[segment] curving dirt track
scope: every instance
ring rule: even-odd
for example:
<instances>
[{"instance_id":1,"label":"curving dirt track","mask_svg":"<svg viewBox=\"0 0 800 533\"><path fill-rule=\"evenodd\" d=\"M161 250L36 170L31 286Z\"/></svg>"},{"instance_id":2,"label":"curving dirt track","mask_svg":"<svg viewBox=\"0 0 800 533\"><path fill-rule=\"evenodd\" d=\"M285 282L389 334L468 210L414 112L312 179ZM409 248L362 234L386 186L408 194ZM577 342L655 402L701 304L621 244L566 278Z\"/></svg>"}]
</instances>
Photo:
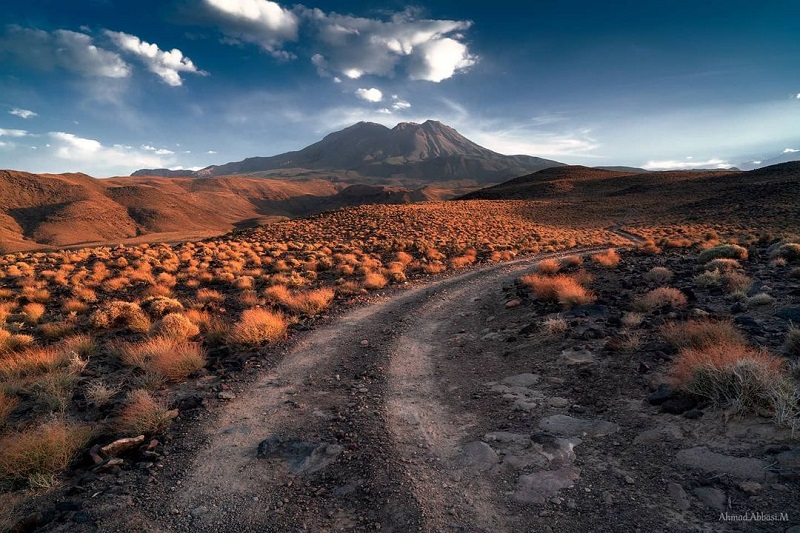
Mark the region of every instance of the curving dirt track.
<instances>
[{"instance_id":1,"label":"curving dirt track","mask_svg":"<svg viewBox=\"0 0 800 533\"><path fill-rule=\"evenodd\" d=\"M95 515L101 531L212 531L216 532L355 531L648 531L703 530L705 518L664 508L664 478L675 468L674 459L660 457L660 451L635 442L636 433L653 426L643 408L641 385L618 376L619 364L580 360L583 352L548 348L542 339L519 338L512 333L531 319L513 304L512 282L542 258L572 255L574 251L526 258L476 270L414 288L376 304L356 309L327 325L305 334L290 346L279 364L263 375L185 445L196 447L171 461L161 479L125 502L110 501ZM603 419L570 409L594 401L586 396L604 397ZM584 362L598 370L584 376Z\"/></svg>"}]
</instances>

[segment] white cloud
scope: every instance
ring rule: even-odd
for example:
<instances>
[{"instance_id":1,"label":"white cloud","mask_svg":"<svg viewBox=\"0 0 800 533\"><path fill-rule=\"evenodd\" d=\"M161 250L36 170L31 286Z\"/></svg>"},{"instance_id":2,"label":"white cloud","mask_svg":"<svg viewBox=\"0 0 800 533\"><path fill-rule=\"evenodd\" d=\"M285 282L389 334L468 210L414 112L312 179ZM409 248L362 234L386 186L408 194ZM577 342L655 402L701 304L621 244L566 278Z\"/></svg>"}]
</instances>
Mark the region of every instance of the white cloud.
<instances>
[{"instance_id":1,"label":"white cloud","mask_svg":"<svg viewBox=\"0 0 800 533\"><path fill-rule=\"evenodd\" d=\"M24 119L32 118L39 115L35 112L30 110L18 108L13 108L9 113Z\"/></svg>"},{"instance_id":2,"label":"white cloud","mask_svg":"<svg viewBox=\"0 0 800 533\"><path fill-rule=\"evenodd\" d=\"M800 150L791 148L787 148L783 150L782 154L784 154L800 152Z\"/></svg>"},{"instance_id":3,"label":"white cloud","mask_svg":"<svg viewBox=\"0 0 800 533\"><path fill-rule=\"evenodd\" d=\"M796 99L800 99L800 94L799 92L796 96Z\"/></svg>"},{"instance_id":4,"label":"white cloud","mask_svg":"<svg viewBox=\"0 0 800 533\"><path fill-rule=\"evenodd\" d=\"M704 161L682 160L649 161L641 166L648 170L681 170L704 169L725 169L732 166L730 162L717 158L712 158Z\"/></svg>"},{"instance_id":5,"label":"white cloud","mask_svg":"<svg viewBox=\"0 0 800 533\"><path fill-rule=\"evenodd\" d=\"M397 66L402 63L411 79L439 82L449 78L475 64L478 58L470 53L461 33L473 24L468 21L418 19L416 10L411 9L395 14L388 20L380 20L299 8L299 12L315 29L317 53L313 56L312 61L323 76L336 71L351 79L357 79L364 75L392 76Z\"/></svg>"},{"instance_id":6,"label":"white cloud","mask_svg":"<svg viewBox=\"0 0 800 533\"><path fill-rule=\"evenodd\" d=\"M111 38L114 43L123 50L135 55L144 62L147 68L158 76L166 83L171 86L181 86L183 81L179 73L182 72L203 75L208 75L203 71L199 70L189 58L184 56L180 50L174 49L167 51L163 51L155 44L145 42L133 35L121 32L115 32L106 30L106 35Z\"/></svg>"},{"instance_id":7,"label":"white cloud","mask_svg":"<svg viewBox=\"0 0 800 533\"><path fill-rule=\"evenodd\" d=\"M168 160L156 151L146 149L138 150L129 146L117 144L110 146L106 146L94 139L83 138L71 133L63 132L49 132L51 143L47 147L52 156L81 166L83 171L99 173L105 175L116 173L127 173L138 168L162 168L167 166Z\"/></svg>"},{"instance_id":8,"label":"white cloud","mask_svg":"<svg viewBox=\"0 0 800 533\"><path fill-rule=\"evenodd\" d=\"M355 91L355 95L359 98L366 101L375 103L383 101L383 93L379 89L375 88L371 88L367 89L363 88L360 88Z\"/></svg>"},{"instance_id":9,"label":"white cloud","mask_svg":"<svg viewBox=\"0 0 800 533\"><path fill-rule=\"evenodd\" d=\"M287 58L292 56L279 49L284 42L296 40L298 31L298 17L291 11L283 8L278 3L266 0L202 0L201 5L204 9L206 18L218 27L227 36L235 42L241 41L259 45L265 50L279 57Z\"/></svg>"},{"instance_id":10,"label":"white cloud","mask_svg":"<svg viewBox=\"0 0 800 533\"><path fill-rule=\"evenodd\" d=\"M167 149L159 149L151 145L142 145L140 148L143 150L155 153L157 155L171 155L175 153L174 151ZM186 153L191 153L189 152L183 152Z\"/></svg>"},{"instance_id":11,"label":"white cloud","mask_svg":"<svg viewBox=\"0 0 800 533\"><path fill-rule=\"evenodd\" d=\"M210 155L217 154L217 151L212 150L208 150L206 153Z\"/></svg>"},{"instance_id":12,"label":"white cloud","mask_svg":"<svg viewBox=\"0 0 800 533\"><path fill-rule=\"evenodd\" d=\"M0 128L0 136L17 137L24 137L30 134L25 130L13 129L8 129Z\"/></svg>"},{"instance_id":13,"label":"white cloud","mask_svg":"<svg viewBox=\"0 0 800 533\"><path fill-rule=\"evenodd\" d=\"M411 108L412 107L410 103L406 101L402 100L396 100L392 105L392 109L396 111L399 111Z\"/></svg>"},{"instance_id":14,"label":"white cloud","mask_svg":"<svg viewBox=\"0 0 800 533\"><path fill-rule=\"evenodd\" d=\"M60 29L51 32L12 25L7 27L0 39L0 57L7 54L26 66L31 66L47 71L59 68L78 74L95 77L118 78L128 77L131 72L130 66L117 54L94 45L92 37L87 34Z\"/></svg>"},{"instance_id":15,"label":"white cloud","mask_svg":"<svg viewBox=\"0 0 800 533\"><path fill-rule=\"evenodd\" d=\"M175 153L176 152L166 149L158 149L153 152L157 155L171 155Z\"/></svg>"},{"instance_id":16,"label":"white cloud","mask_svg":"<svg viewBox=\"0 0 800 533\"><path fill-rule=\"evenodd\" d=\"M754 160L752 161L751 162L751 163L757 165L759 165L763 162L760 160Z\"/></svg>"}]
</instances>

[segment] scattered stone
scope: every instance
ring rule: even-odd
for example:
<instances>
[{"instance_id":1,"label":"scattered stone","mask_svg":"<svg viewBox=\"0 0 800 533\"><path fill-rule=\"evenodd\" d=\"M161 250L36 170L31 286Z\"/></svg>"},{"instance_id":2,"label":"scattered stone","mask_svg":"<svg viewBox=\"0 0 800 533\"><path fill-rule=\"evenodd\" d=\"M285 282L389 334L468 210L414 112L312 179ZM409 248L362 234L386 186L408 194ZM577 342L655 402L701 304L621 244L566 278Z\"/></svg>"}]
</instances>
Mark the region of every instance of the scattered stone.
<instances>
[{"instance_id":1,"label":"scattered stone","mask_svg":"<svg viewBox=\"0 0 800 533\"><path fill-rule=\"evenodd\" d=\"M119 439L101 448L100 451L107 457L116 457L125 453L126 452L143 444L145 439L145 435L141 435L131 438L125 438Z\"/></svg>"},{"instance_id":2,"label":"scattered stone","mask_svg":"<svg viewBox=\"0 0 800 533\"><path fill-rule=\"evenodd\" d=\"M548 399L548 405L555 408L561 408L569 406L569 400L559 397L552 397Z\"/></svg>"},{"instance_id":3,"label":"scattered stone","mask_svg":"<svg viewBox=\"0 0 800 533\"><path fill-rule=\"evenodd\" d=\"M516 399L513 405L513 409L517 411L530 412L534 410L538 407L538 403L525 399Z\"/></svg>"},{"instance_id":4,"label":"scattered stone","mask_svg":"<svg viewBox=\"0 0 800 533\"><path fill-rule=\"evenodd\" d=\"M343 450L343 446L327 443L314 443L280 435L276 435L260 442L257 451L257 458L278 459L285 461L289 470L296 474L309 474L323 469L333 462Z\"/></svg>"},{"instance_id":5,"label":"scattered stone","mask_svg":"<svg viewBox=\"0 0 800 533\"><path fill-rule=\"evenodd\" d=\"M366 347L370 345L369 340L365 339L364 339L360 341L360 345L363 347Z\"/></svg>"},{"instance_id":6,"label":"scattered stone","mask_svg":"<svg viewBox=\"0 0 800 533\"><path fill-rule=\"evenodd\" d=\"M540 378L539 374L525 373L507 377L500 381L502 384L514 387L528 387L535 384L539 382Z\"/></svg>"},{"instance_id":7,"label":"scattered stone","mask_svg":"<svg viewBox=\"0 0 800 533\"><path fill-rule=\"evenodd\" d=\"M634 443L641 444L647 444L656 443L664 441L679 440L683 439L683 434L679 428L673 425L664 425L642 432L634 438Z\"/></svg>"},{"instance_id":8,"label":"scattered stone","mask_svg":"<svg viewBox=\"0 0 800 533\"><path fill-rule=\"evenodd\" d=\"M690 502L688 497L682 486L679 484L674 482L670 482L667 486L667 490L670 496L673 500L678 508L684 511L688 510L690 507Z\"/></svg>"},{"instance_id":9,"label":"scattered stone","mask_svg":"<svg viewBox=\"0 0 800 533\"><path fill-rule=\"evenodd\" d=\"M480 441L473 441L463 446L461 452L460 461L463 465L471 467L481 471L485 471L490 469L499 462L499 458L496 452L487 443Z\"/></svg>"},{"instance_id":10,"label":"scattered stone","mask_svg":"<svg viewBox=\"0 0 800 533\"><path fill-rule=\"evenodd\" d=\"M697 406L697 399L693 396L681 394L666 401L661 404L661 411L665 413L678 415L690 410Z\"/></svg>"},{"instance_id":11,"label":"scattered stone","mask_svg":"<svg viewBox=\"0 0 800 533\"><path fill-rule=\"evenodd\" d=\"M105 471L124 464L124 460L120 458L111 458L96 466L92 470L92 472L97 473Z\"/></svg>"},{"instance_id":12,"label":"scattered stone","mask_svg":"<svg viewBox=\"0 0 800 533\"><path fill-rule=\"evenodd\" d=\"M526 475L520 476L514 496L515 500L525 503L530 503L543 504L548 500L558 495L559 490L573 487L575 482L580 476L580 469L573 466L566 466L557 470L549 471L541 471Z\"/></svg>"},{"instance_id":13,"label":"scattered stone","mask_svg":"<svg viewBox=\"0 0 800 533\"><path fill-rule=\"evenodd\" d=\"M651 405L660 405L667 401L675 396L676 392L670 385L666 384L660 384L655 391L649 396L648 400Z\"/></svg>"},{"instance_id":14,"label":"scattered stone","mask_svg":"<svg viewBox=\"0 0 800 533\"><path fill-rule=\"evenodd\" d=\"M539 422L538 427L546 432L558 435L600 437L614 433L619 430L619 425L600 419L589 420L574 418L570 416L558 414L543 419Z\"/></svg>"},{"instance_id":15,"label":"scattered stone","mask_svg":"<svg viewBox=\"0 0 800 533\"><path fill-rule=\"evenodd\" d=\"M726 473L738 478L747 479L756 479L760 480L765 478L767 465L764 461L753 458L742 458L730 456L714 452L703 445L689 449L681 450L676 455L678 462L686 466L717 474Z\"/></svg>"},{"instance_id":16,"label":"scattered stone","mask_svg":"<svg viewBox=\"0 0 800 533\"><path fill-rule=\"evenodd\" d=\"M568 349L562 351L561 356L567 365L586 365L595 362L595 356L591 351L583 349L580 350Z\"/></svg>"},{"instance_id":17,"label":"scattered stone","mask_svg":"<svg viewBox=\"0 0 800 533\"><path fill-rule=\"evenodd\" d=\"M499 443L508 445L512 445L519 448L524 448L530 445L530 440L528 436L510 432L499 431L497 432L492 432L485 434L483 438L486 442L493 443Z\"/></svg>"},{"instance_id":18,"label":"scattered stone","mask_svg":"<svg viewBox=\"0 0 800 533\"><path fill-rule=\"evenodd\" d=\"M796 324L800 323L800 306L793 306L791 307L786 307L779 310L775 313L775 316L790 322Z\"/></svg>"},{"instance_id":19,"label":"scattered stone","mask_svg":"<svg viewBox=\"0 0 800 533\"><path fill-rule=\"evenodd\" d=\"M722 490L708 486L703 486L693 489L693 494L705 504L710 507L716 510L723 511L726 506L727 498L725 494Z\"/></svg>"},{"instance_id":20,"label":"scattered stone","mask_svg":"<svg viewBox=\"0 0 800 533\"><path fill-rule=\"evenodd\" d=\"M579 438L566 439L556 437L546 433L535 433L529 437L533 444L534 448L552 464L558 466L569 464L573 462L576 456L573 450L575 446L582 442Z\"/></svg>"},{"instance_id":21,"label":"scattered stone","mask_svg":"<svg viewBox=\"0 0 800 533\"><path fill-rule=\"evenodd\" d=\"M518 307L521 303L522 302L518 299L514 299L509 301L505 304L505 308L511 308Z\"/></svg>"},{"instance_id":22,"label":"scattered stone","mask_svg":"<svg viewBox=\"0 0 800 533\"><path fill-rule=\"evenodd\" d=\"M236 394L230 391L222 391L217 394L217 398L223 400L232 400L236 398Z\"/></svg>"},{"instance_id":23,"label":"scattered stone","mask_svg":"<svg viewBox=\"0 0 800 533\"><path fill-rule=\"evenodd\" d=\"M762 487L760 483L753 481L746 481L739 484L739 488L744 492L748 494L755 494L761 491Z\"/></svg>"},{"instance_id":24,"label":"scattered stone","mask_svg":"<svg viewBox=\"0 0 800 533\"><path fill-rule=\"evenodd\" d=\"M607 491L606 490L603 494L603 498L604 504L608 506L613 505L614 501L614 499L611 493Z\"/></svg>"},{"instance_id":25,"label":"scattered stone","mask_svg":"<svg viewBox=\"0 0 800 533\"><path fill-rule=\"evenodd\" d=\"M189 513L191 516L196 518L203 515L208 513L208 508L205 506L199 506L195 508L194 508L189 511Z\"/></svg>"},{"instance_id":26,"label":"scattered stone","mask_svg":"<svg viewBox=\"0 0 800 533\"><path fill-rule=\"evenodd\" d=\"M635 482L634 478L632 476L628 475L627 474L624 478L625 483L629 485L633 485Z\"/></svg>"}]
</instances>

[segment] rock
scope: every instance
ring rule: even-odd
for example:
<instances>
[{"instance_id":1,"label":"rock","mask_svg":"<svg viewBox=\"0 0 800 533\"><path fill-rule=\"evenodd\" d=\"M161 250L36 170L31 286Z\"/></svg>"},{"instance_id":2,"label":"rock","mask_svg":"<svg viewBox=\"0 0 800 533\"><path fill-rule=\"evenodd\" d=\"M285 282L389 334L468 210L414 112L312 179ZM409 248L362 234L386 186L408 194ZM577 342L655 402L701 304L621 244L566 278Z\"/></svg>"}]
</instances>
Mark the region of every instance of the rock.
<instances>
[{"instance_id":1,"label":"rock","mask_svg":"<svg viewBox=\"0 0 800 533\"><path fill-rule=\"evenodd\" d=\"M670 496L673 500L678 508L684 511L688 510L690 507L690 502L688 497L682 486L679 484L674 482L670 482L667 486L667 490Z\"/></svg>"},{"instance_id":2,"label":"rock","mask_svg":"<svg viewBox=\"0 0 800 533\"><path fill-rule=\"evenodd\" d=\"M542 504L548 500L558 495L559 490L573 487L575 482L580 476L580 470L573 466L566 466L557 470L549 471L541 471L526 475L520 476L514 496L514 499L520 502Z\"/></svg>"},{"instance_id":3,"label":"rock","mask_svg":"<svg viewBox=\"0 0 800 533\"><path fill-rule=\"evenodd\" d=\"M366 347L370 345L369 340L365 339L364 339L360 341L360 345L363 347Z\"/></svg>"},{"instance_id":4,"label":"rock","mask_svg":"<svg viewBox=\"0 0 800 533\"><path fill-rule=\"evenodd\" d=\"M536 433L530 436L534 448L552 464L558 466L569 464L573 462L576 456L573 450L575 446L581 443L581 439L573 437L572 439L559 438L546 433Z\"/></svg>"},{"instance_id":5,"label":"rock","mask_svg":"<svg viewBox=\"0 0 800 533\"><path fill-rule=\"evenodd\" d=\"M608 506L613 505L614 501L614 499L611 493L607 491L606 490L603 494L603 500L604 504Z\"/></svg>"},{"instance_id":6,"label":"rock","mask_svg":"<svg viewBox=\"0 0 800 533\"><path fill-rule=\"evenodd\" d=\"M509 309L510 308L518 307L521 303L522 302L518 299L512 299L505 304L505 308Z\"/></svg>"},{"instance_id":7,"label":"rock","mask_svg":"<svg viewBox=\"0 0 800 533\"><path fill-rule=\"evenodd\" d=\"M744 492L748 494L755 494L761 491L762 487L760 483L753 481L746 481L739 484L739 488Z\"/></svg>"},{"instance_id":8,"label":"rock","mask_svg":"<svg viewBox=\"0 0 800 533\"><path fill-rule=\"evenodd\" d=\"M697 406L697 399L692 396L681 394L666 401L661 404L661 411L665 413L674 414L681 414Z\"/></svg>"},{"instance_id":9,"label":"rock","mask_svg":"<svg viewBox=\"0 0 800 533\"><path fill-rule=\"evenodd\" d=\"M692 308L689 312L689 316L692 318L698 319L705 318L709 316L708 312L702 309L698 308Z\"/></svg>"},{"instance_id":10,"label":"rock","mask_svg":"<svg viewBox=\"0 0 800 533\"><path fill-rule=\"evenodd\" d=\"M706 505L716 510L721 511L725 510L727 501L725 493L721 490L713 487L705 486L695 488L692 492L695 496Z\"/></svg>"},{"instance_id":11,"label":"rock","mask_svg":"<svg viewBox=\"0 0 800 533\"><path fill-rule=\"evenodd\" d=\"M143 444L145 439L145 435L140 435L136 437L119 439L101 448L100 451L107 457L116 457L125 453L126 452Z\"/></svg>"},{"instance_id":12,"label":"rock","mask_svg":"<svg viewBox=\"0 0 800 533\"><path fill-rule=\"evenodd\" d=\"M236 394L230 391L222 391L217 394L217 398L223 400L232 400L236 398Z\"/></svg>"},{"instance_id":13,"label":"rock","mask_svg":"<svg viewBox=\"0 0 800 533\"><path fill-rule=\"evenodd\" d=\"M124 464L124 460L120 458L111 458L96 466L92 468L92 472L99 473L113 468Z\"/></svg>"},{"instance_id":14,"label":"rock","mask_svg":"<svg viewBox=\"0 0 800 533\"><path fill-rule=\"evenodd\" d=\"M41 527L45 523L44 515L40 512L35 512L25 516L25 517L16 522L12 528L11 526L10 532L15 533L25 533L34 531Z\"/></svg>"},{"instance_id":15,"label":"rock","mask_svg":"<svg viewBox=\"0 0 800 533\"><path fill-rule=\"evenodd\" d=\"M515 411L531 412L538 407L537 403L527 399L518 399L514 401L513 408Z\"/></svg>"},{"instance_id":16,"label":"rock","mask_svg":"<svg viewBox=\"0 0 800 533\"><path fill-rule=\"evenodd\" d=\"M559 408L567 407L569 404L569 400L559 397L552 397L548 399L548 404L550 407Z\"/></svg>"},{"instance_id":17,"label":"rock","mask_svg":"<svg viewBox=\"0 0 800 533\"><path fill-rule=\"evenodd\" d=\"M463 446L459 460L463 465L471 467L481 471L485 471L490 469L499 462L499 458L496 452L487 443L479 441L473 441Z\"/></svg>"},{"instance_id":18,"label":"rock","mask_svg":"<svg viewBox=\"0 0 800 533\"><path fill-rule=\"evenodd\" d=\"M683 417L687 418L688 419L695 420L700 418L704 415L704 411L703 411L699 409L690 409L690 410L683 413Z\"/></svg>"},{"instance_id":19,"label":"rock","mask_svg":"<svg viewBox=\"0 0 800 533\"><path fill-rule=\"evenodd\" d=\"M745 315L741 316L734 317L734 323L742 327L752 334L755 335L763 334L764 330L764 326L757 320L752 317Z\"/></svg>"},{"instance_id":20,"label":"rock","mask_svg":"<svg viewBox=\"0 0 800 533\"><path fill-rule=\"evenodd\" d=\"M583 349L582 350L568 349L562 351L561 356L567 365L583 365L595 362L595 356L591 351Z\"/></svg>"},{"instance_id":21,"label":"rock","mask_svg":"<svg viewBox=\"0 0 800 533\"><path fill-rule=\"evenodd\" d=\"M516 448L527 448L530 444L530 438L526 435L509 432L499 431L497 432L491 432L484 435L483 440L489 443L498 443L507 445L511 445Z\"/></svg>"},{"instance_id":22,"label":"rock","mask_svg":"<svg viewBox=\"0 0 800 533\"><path fill-rule=\"evenodd\" d=\"M614 433L620 429L618 425L601 419L587 420L574 418L570 416L558 414L543 419L539 422L538 427L546 432L558 435L600 437Z\"/></svg>"},{"instance_id":23,"label":"rock","mask_svg":"<svg viewBox=\"0 0 800 533\"><path fill-rule=\"evenodd\" d=\"M787 476L792 475L795 477L800 478L800 447L795 447L791 449L780 453L775 456L783 475Z\"/></svg>"},{"instance_id":24,"label":"rock","mask_svg":"<svg viewBox=\"0 0 800 533\"><path fill-rule=\"evenodd\" d=\"M683 438L683 434L678 427L671 425L664 425L642 432L634 438L634 443L641 444L649 444L667 441L681 440Z\"/></svg>"},{"instance_id":25,"label":"rock","mask_svg":"<svg viewBox=\"0 0 800 533\"><path fill-rule=\"evenodd\" d=\"M775 316L790 322L796 324L800 323L800 306L793 306L791 307L786 307L779 310L775 313Z\"/></svg>"},{"instance_id":26,"label":"rock","mask_svg":"<svg viewBox=\"0 0 800 533\"><path fill-rule=\"evenodd\" d=\"M539 374L526 373L516 375L507 377L501 380L502 384L514 387L528 387L535 384L539 382L540 378Z\"/></svg>"},{"instance_id":27,"label":"rock","mask_svg":"<svg viewBox=\"0 0 800 533\"><path fill-rule=\"evenodd\" d=\"M651 405L660 405L667 401L675 396L676 392L670 385L666 384L660 384L655 391L649 396L648 400Z\"/></svg>"},{"instance_id":28,"label":"rock","mask_svg":"<svg viewBox=\"0 0 800 533\"><path fill-rule=\"evenodd\" d=\"M199 506L190 510L189 513L192 517L198 517L208 513L208 508L205 506Z\"/></svg>"},{"instance_id":29,"label":"rock","mask_svg":"<svg viewBox=\"0 0 800 533\"><path fill-rule=\"evenodd\" d=\"M306 474L318 471L326 467L334 461L343 450L342 446L326 443L314 443L280 435L276 435L258 443L257 458L276 459L283 460L290 471L296 474Z\"/></svg>"},{"instance_id":30,"label":"rock","mask_svg":"<svg viewBox=\"0 0 800 533\"><path fill-rule=\"evenodd\" d=\"M103 457L100 454L100 449L101 449L100 445L96 444L87 452L95 465L100 464L104 461Z\"/></svg>"},{"instance_id":31,"label":"rock","mask_svg":"<svg viewBox=\"0 0 800 533\"><path fill-rule=\"evenodd\" d=\"M729 474L738 478L760 480L765 479L767 465L764 461L753 458L742 458L730 456L714 452L703 446L698 446L693 448L681 450L675 455L678 462L689 467L717 474Z\"/></svg>"}]
</instances>

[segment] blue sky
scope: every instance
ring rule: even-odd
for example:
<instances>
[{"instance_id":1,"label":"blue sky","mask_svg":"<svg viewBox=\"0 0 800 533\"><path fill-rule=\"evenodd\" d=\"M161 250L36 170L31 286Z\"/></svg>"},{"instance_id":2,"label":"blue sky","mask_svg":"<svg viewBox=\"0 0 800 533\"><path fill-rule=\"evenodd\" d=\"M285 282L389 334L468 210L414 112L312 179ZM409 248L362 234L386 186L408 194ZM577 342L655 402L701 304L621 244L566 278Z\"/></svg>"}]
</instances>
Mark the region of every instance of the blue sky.
<instances>
[{"instance_id":1,"label":"blue sky","mask_svg":"<svg viewBox=\"0 0 800 533\"><path fill-rule=\"evenodd\" d=\"M302 148L331 132L365 119L390 126L403 121L441 120L476 142L502 153L535 155L577 164L643 166L654 169L728 166L800 149L800 5L795 1L621 1L428 2L423 6L404 2L324 1L293 4L256 0L85 0L76 3L53 0L8 3L0 16L0 167L41 172L83 171L98 177L125 174L142 167L194 168Z\"/></svg>"}]
</instances>

